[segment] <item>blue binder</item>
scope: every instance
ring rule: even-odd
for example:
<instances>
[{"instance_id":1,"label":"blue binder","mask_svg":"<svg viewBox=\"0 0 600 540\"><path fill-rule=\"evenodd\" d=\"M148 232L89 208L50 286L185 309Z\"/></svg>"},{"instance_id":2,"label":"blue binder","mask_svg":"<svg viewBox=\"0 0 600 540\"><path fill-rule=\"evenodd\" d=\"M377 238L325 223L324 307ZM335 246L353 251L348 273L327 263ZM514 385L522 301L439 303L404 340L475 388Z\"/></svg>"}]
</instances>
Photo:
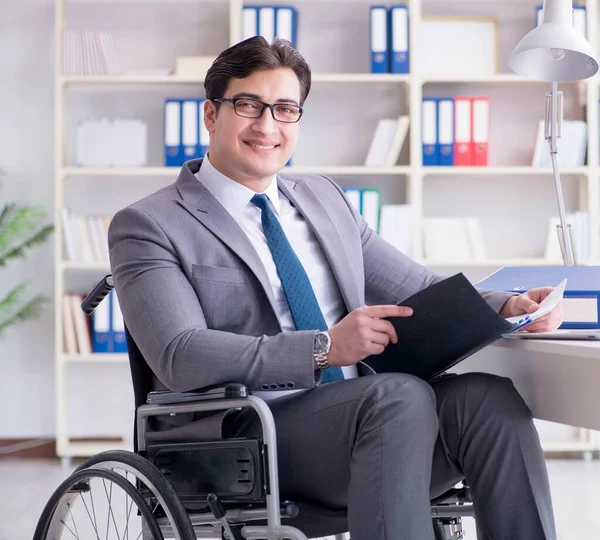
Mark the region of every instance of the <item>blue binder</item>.
<instances>
[{"instance_id":1,"label":"blue binder","mask_svg":"<svg viewBox=\"0 0 600 540\"><path fill-rule=\"evenodd\" d=\"M275 36L279 38L288 40L297 49L298 17L298 13L295 7L289 6L277 6L275 12Z\"/></svg>"},{"instance_id":2,"label":"blue binder","mask_svg":"<svg viewBox=\"0 0 600 540\"><path fill-rule=\"evenodd\" d=\"M109 293L110 297L111 323L111 330L113 346L113 353L123 353L127 352L127 347L123 317L121 312L116 292L113 290Z\"/></svg>"},{"instance_id":3,"label":"blue binder","mask_svg":"<svg viewBox=\"0 0 600 540\"><path fill-rule=\"evenodd\" d=\"M199 102L195 99L183 99L181 106L181 125L183 152L183 161L194 159L200 157L199 122L199 116L198 112Z\"/></svg>"},{"instance_id":4,"label":"blue binder","mask_svg":"<svg viewBox=\"0 0 600 540\"><path fill-rule=\"evenodd\" d=\"M389 23L387 6L382 5L371 6L370 17L370 33L371 55L371 73L389 73L388 28Z\"/></svg>"},{"instance_id":5,"label":"blue binder","mask_svg":"<svg viewBox=\"0 0 600 540\"><path fill-rule=\"evenodd\" d=\"M204 105L207 99L198 99L198 127L199 131L198 140L198 157L205 157L208 151L210 139L208 130L206 128L204 122Z\"/></svg>"},{"instance_id":6,"label":"blue binder","mask_svg":"<svg viewBox=\"0 0 600 540\"><path fill-rule=\"evenodd\" d=\"M538 287L558 285L563 279L568 279L563 297L563 323L560 328L567 329L593 329L600 328L600 267L596 266L553 266L551 267L504 267L477 284L478 288L508 291L519 293Z\"/></svg>"},{"instance_id":7,"label":"blue binder","mask_svg":"<svg viewBox=\"0 0 600 540\"><path fill-rule=\"evenodd\" d=\"M397 5L391 7L389 11L390 17L389 25L390 35L389 43L390 59L390 73L405 74L410 72L409 61L409 17L408 6L404 5Z\"/></svg>"},{"instance_id":8,"label":"blue binder","mask_svg":"<svg viewBox=\"0 0 600 540\"><path fill-rule=\"evenodd\" d=\"M443 166L454 166L454 98L437 98L437 143L436 148L438 156L438 165Z\"/></svg>"},{"instance_id":9,"label":"blue binder","mask_svg":"<svg viewBox=\"0 0 600 540\"><path fill-rule=\"evenodd\" d=\"M181 109L181 100L177 99L166 99L164 109L164 135L165 157L165 166L169 167L174 166L181 166L184 160L183 157Z\"/></svg>"},{"instance_id":10,"label":"blue binder","mask_svg":"<svg viewBox=\"0 0 600 540\"><path fill-rule=\"evenodd\" d=\"M110 313L110 302L108 298L97 306L92 315L92 349L93 353L107 353L112 352L113 345L112 341Z\"/></svg>"},{"instance_id":11,"label":"blue binder","mask_svg":"<svg viewBox=\"0 0 600 540\"><path fill-rule=\"evenodd\" d=\"M259 35L258 28L258 6L244 6L242 13L242 40L245 40L255 36Z\"/></svg>"},{"instance_id":12,"label":"blue binder","mask_svg":"<svg viewBox=\"0 0 600 540\"><path fill-rule=\"evenodd\" d=\"M437 99L433 98L424 98L422 102L422 156L423 166L435 166L439 164L438 129L437 106Z\"/></svg>"}]
</instances>

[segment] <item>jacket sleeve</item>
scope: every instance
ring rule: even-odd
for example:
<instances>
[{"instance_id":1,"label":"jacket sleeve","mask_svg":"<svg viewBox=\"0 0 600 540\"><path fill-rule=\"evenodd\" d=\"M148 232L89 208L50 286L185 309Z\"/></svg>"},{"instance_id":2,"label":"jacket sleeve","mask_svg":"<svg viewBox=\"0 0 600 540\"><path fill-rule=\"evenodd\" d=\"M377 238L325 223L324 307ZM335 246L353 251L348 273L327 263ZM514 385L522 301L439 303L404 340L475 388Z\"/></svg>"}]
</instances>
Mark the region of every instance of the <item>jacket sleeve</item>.
<instances>
[{"instance_id":1,"label":"jacket sleeve","mask_svg":"<svg viewBox=\"0 0 600 540\"><path fill-rule=\"evenodd\" d=\"M302 331L255 337L208 329L205 317L193 287L181 267L175 247L155 220L141 209L134 206L120 211L113 218L109 231L110 260L116 291L127 328L156 377L168 388L174 391L185 391L228 381L242 382L259 391L263 385L293 383L296 388L312 388L315 384L315 373L312 360L314 331Z\"/></svg>"}]
</instances>

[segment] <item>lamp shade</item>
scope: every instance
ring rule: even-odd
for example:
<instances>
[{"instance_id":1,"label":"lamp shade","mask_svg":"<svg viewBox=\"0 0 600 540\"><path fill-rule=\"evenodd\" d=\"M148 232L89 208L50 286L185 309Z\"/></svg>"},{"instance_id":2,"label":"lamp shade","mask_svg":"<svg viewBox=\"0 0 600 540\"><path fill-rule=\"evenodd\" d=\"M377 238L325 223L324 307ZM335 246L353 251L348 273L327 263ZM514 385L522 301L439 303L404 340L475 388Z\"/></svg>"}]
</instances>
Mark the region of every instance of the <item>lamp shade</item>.
<instances>
[{"instance_id":1,"label":"lamp shade","mask_svg":"<svg viewBox=\"0 0 600 540\"><path fill-rule=\"evenodd\" d=\"M509 59L509 66L516 73L534 79L553 82L584 80L596 74L598 70L598 62L592 48L583 35L573 27L573 13L571 0L544 0L542 23L524 36L514 49Z\"/></svg>"}]
</instances>

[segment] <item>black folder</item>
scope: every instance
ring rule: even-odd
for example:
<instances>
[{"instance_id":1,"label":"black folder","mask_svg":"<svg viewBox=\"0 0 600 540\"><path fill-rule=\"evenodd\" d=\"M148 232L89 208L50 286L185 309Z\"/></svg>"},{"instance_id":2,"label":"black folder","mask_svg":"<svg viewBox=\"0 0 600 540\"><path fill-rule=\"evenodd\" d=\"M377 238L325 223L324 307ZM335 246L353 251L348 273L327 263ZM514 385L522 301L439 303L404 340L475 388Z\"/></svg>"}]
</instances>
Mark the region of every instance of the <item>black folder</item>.
<instances>
[{"instance_id":1,"label":"black folder","mask_svg":"<svg viewBox=\"0 0 600 540\"><path fill-rule=\"evenodd\" d=\"M444 372L459 362L500 338L505 333L513 331L517 325L508 321L493 310L470 283L463 274L460 273L436 283L401 302L397 305L412 307L414 312L411 317L391 317L386 319L392 322L397 332L398 340L396 344L390 343L381 355L373 355L364 359L362 363L376 373L397 372L408 373L425 380L429 380Z\"/></svg>"}]
</instances>

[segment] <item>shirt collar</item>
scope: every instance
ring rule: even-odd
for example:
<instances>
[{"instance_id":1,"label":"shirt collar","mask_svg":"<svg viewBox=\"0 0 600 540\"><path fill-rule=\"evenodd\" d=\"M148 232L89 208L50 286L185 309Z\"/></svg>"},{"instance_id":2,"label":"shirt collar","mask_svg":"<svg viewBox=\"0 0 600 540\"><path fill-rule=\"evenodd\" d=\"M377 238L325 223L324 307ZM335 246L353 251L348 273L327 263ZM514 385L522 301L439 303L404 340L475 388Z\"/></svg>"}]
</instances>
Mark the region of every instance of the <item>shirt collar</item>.
<instances>
[{"instance_id":1,"label":"shirt collar","mask_svg":"<svg viewBox=\"0 0 600 540\"><path fill-rule=\"evenodd\" d=\"M224 175L213 166L207 154L203 160L200 169L195 175L196 177L211 193L228 212L232 215L240 214L248 205L256 192ZM269 198L276 213L279 214L280 206L280 201L276 178L275 174L272 180L264 192Z\"/></svg>"}]
</instances>

